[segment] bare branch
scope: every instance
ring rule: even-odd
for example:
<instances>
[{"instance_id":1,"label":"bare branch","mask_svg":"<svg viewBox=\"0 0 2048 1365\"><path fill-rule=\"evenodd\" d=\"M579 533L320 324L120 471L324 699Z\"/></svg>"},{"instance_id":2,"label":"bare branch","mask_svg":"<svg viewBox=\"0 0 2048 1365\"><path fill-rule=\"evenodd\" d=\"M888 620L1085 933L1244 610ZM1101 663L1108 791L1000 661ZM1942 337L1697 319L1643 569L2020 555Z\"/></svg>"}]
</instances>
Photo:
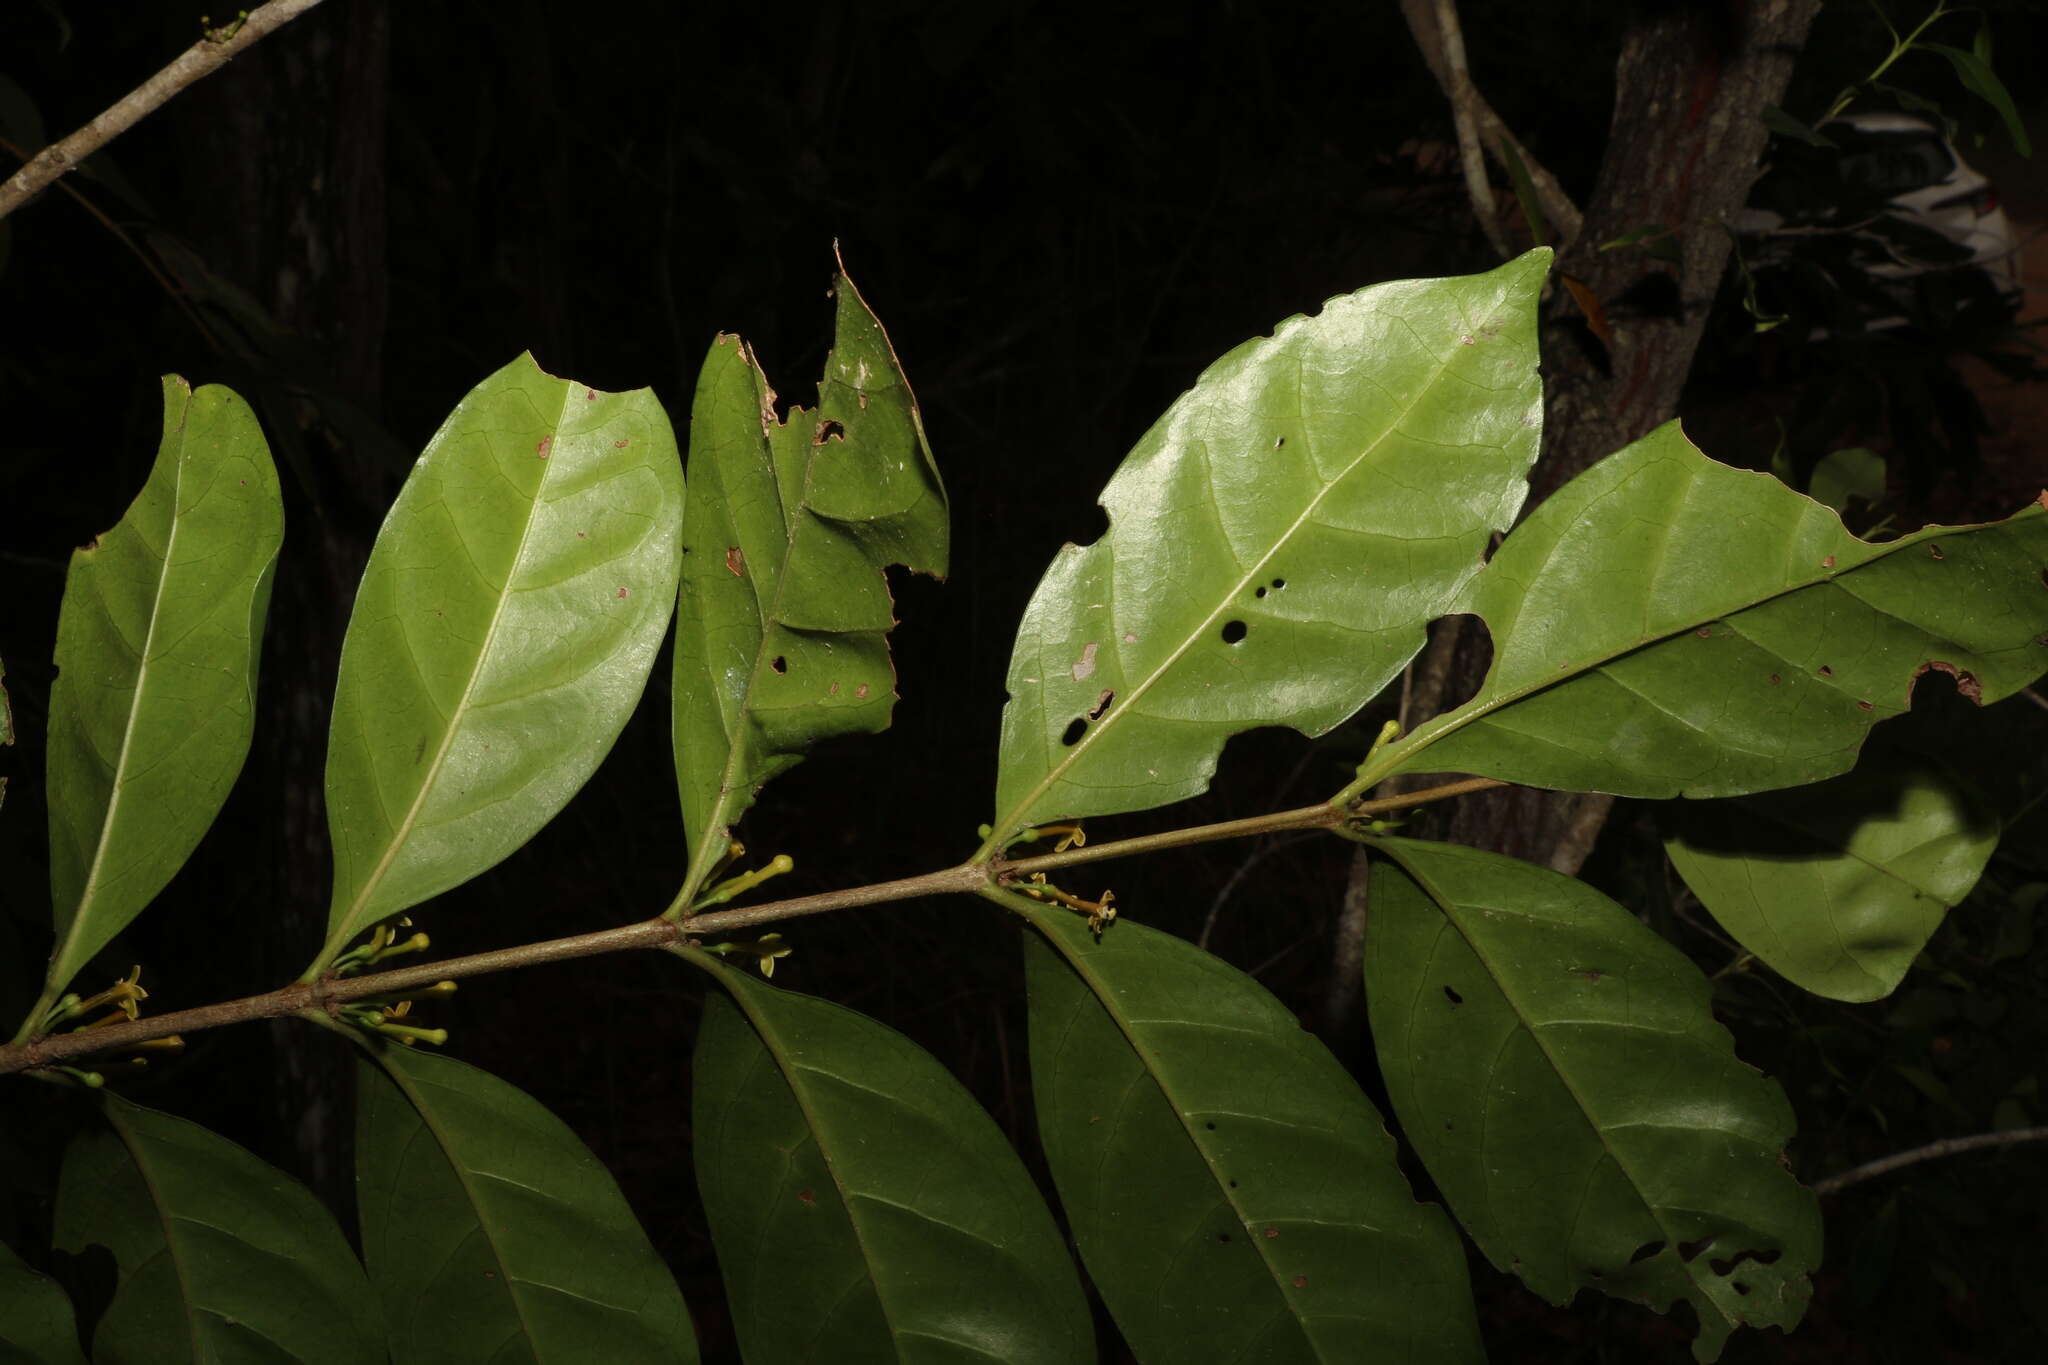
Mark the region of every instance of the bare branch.
<instances>
[{"instance_id":1,"label":"bare branch","mask_svg":"<svg viewBox=\"0 0 2048 1365\"><path fill-rule=\"evenodd\" d=\"M1999 1131L1942 1140L1875 1160L1814 1184L1812 1188L1817 1196L1825 1197L1851 1185L1924 1161L1981 1149L1992 1148L2048 1139L2048 1126Z\"/></svg>"},{"instance_id":2,"label":"bare branch","mask_svg":"<svg viewBox=\"0 0 2048 1365\"><path fill-rule=\"evenodd\" d=\"M1476 108L1478 95L1471 82L1454 0L1434 0L1433 13L1448 79L1444 87L1451 102L1462 170L1472 207L1490 244L1502 258L1509 254L1497 214L1480 144Z\"/></svg>"},{"instance_id":3,"label":"bare branch","mask_svg":"<svg viewBox=\"0 0 2048 1365\"><path fill-rule=\"evenodd\" d=\"M271 0L248 14L238 25L224 27L196 43L161 70L74 133L40 152L0 187L0 219L22 206L66 173L190 85L218 69L265 36L322 2L318 0Z\"/></svg>"}]
</instances>

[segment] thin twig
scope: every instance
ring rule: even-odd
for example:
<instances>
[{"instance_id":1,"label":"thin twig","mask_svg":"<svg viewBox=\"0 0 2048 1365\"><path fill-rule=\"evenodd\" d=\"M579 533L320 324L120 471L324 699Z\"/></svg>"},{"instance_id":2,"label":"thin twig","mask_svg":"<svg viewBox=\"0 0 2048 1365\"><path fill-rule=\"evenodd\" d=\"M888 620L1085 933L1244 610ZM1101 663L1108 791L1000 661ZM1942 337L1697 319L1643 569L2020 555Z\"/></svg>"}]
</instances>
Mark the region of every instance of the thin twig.
<instances>
[{"instance_id":1,"label":"thin twig","mask_svg":"<svg viewBox=\"0 0 2048 1365\"><path fill-rule=\"evenodd\" d=\"M1475 106L1478 97L1470 79L1462 36L1454 0L1434 0L1434 17L1448 73L1446 88L1452 107L1453 119L1468 196L1484 233L1497 254L1505 258L1509 253L1496 211L1481 147Z\"/></svg>"},{"instance_id":2,"label":"thin twig","mask_svg":"<svg viewBox=\"0 0 2048 1365\"><path fill-rule=\"evenodd\" d=\"M322 0L269 0L232 27L222 26L219 37L209 34L79 130L43 150L0 187L0 219L5 217L191 84L212 73L270 33L319 4Z\"/></svg>"},{"instance_id":3,"label":"thin twig","mask_svg":"<svg viewBox=\"0 0 2048 1365\"><path fill-rule=\"evenodd\" d=\"M1944 1139L1869 1162L1818 1182L1811 1187L1817 1196L1825 1197L1850 1186L1920 1162L1975 1150L2000 1147L2048 1139L2048 1125Z\"/></svg>"}]
</instances>

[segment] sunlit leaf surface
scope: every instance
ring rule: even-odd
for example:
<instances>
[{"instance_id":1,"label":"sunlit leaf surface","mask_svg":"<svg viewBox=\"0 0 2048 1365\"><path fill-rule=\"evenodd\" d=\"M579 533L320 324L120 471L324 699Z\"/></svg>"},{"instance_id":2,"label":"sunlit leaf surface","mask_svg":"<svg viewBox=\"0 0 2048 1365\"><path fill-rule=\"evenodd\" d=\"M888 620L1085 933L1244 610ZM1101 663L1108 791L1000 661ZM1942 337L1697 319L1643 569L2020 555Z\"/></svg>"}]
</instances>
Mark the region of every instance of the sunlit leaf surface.
<instances>
[{"instance_id":1,"label":"sunlit leaf surface","mask_svg":"<svg viewBox=\"0 0 2048 1365\"><path fill-rule=\"evenodd\" d=\"M1689 887L1732 937L1787 979L1809 991L1841 1000L1862 1001L1882 997L1895 988L1949 909L1968 895L1998 845L1999 825L1995 815L1956 779L1930 761L1867 755L1854 772L1818 785L1719 801L1674 803L1663 810L1667 851Z\"/></svg>"},{"instance_id":2,"label":"sunlit leaf surface","mask_svg":"<svg viewBox=\"0 0 2048 1365\"><path fill-rule=\"evenodd\" d=\"M1738 1325L1792 1327L1803 1314L1822 1243L1817 1204L1782 1164L1793 1116L1779 1085L1736 1058L1728 1034L1711 1016L1709 982L1684 956L1621 908L1582 883L1527 863L1457 846L1396 839L1375 842L1365 983L1374 1039L1399 1121L1458 1216L1491 1261L1558 1305L1588 1287L1667 1311L1678 1298L1691 1302L1700 1323L1694 1354L1708 1361Z\"/></svg>"},{"instance_id":3,"label":"sunlit leaf surface","mask_svg":"<svg viewBox=\"0 0 2048 1365\"><path fill-rule=\"evenodd\" d=\"M385 1358L381 1325L361 1267L331 1216L303 1186L233 1143L193 1123L107 1095L101 1099L109 1126L78 1136L66 1154L57 1197L53 1244L76 1255L97 1244L111 1252L119 1276L113 1299L91 1334L91 1354L97 1365L210 1365L214 1362L301 1361L311 1365L360 1365Z\"/></svg>"},{"instance_id":4,"label":"sunlit leaf surface","mask_svg":"<svg viewBox=\"0 0 2048 1365\"><path fill-rule=\"evenodd\" d=\"M1093 1362L1095 1355L1086 1302L1065 1244L1031 1178L986 1113L932 1057L892 1030L836 1004L776 988L700 959L730 995L710 993L696 1054L693 1123L699 1180L742 1348L750 1362Z\"/></svg>"},{"instance_id":5,"label":"sunlit leaf surface","mask_svg":"<svg viewBox=\"0 0 2048 1365\"><path fill-rule=\"evenodd\" d=\"M183 379L170 375L163 380L164 422L158 457L140 494L117 525L72 555L58 629L47 741L52 893L58 944L49 968L48 989L59 992L98 950L140 913L184 862L216 816L246 757L253 729L257 653L284 522L276 474L254 415L235 393L215 385L193 392Z\"/></svg>"},{"instance_id":6,"label":"sunlit leaf surface","mask_svg":"<svg viewBox=\"0 0 2048 1365\"><path fill-rule=\"evenodd\" d=\"M925 443L916 406L885 333L843 274L836 281L837 324L815 407L776 415L776 399L750 349L738 337L720 336L702 368L692 415L690 471L694 492L687 518L673 690L675 757L692 858L688 893L694 893L726 850L729 826L751 805L758 789L823 738L886 729L897 693L886 635L895 623L884 568L893 563L942 577L948 562L947 505L940 478Z\"/></svg>"},{"instance_id":7,"label":"sunlit leaf surface","mask_svg":"<svg viewBox=\"0 0 2048 1365\"><path fill-rule=\"evenodd\" d=\"M1040 934L1026 937L1033 1084L1043 1145L1077 1244L1099 1290L1140 1360L1168 1365L1375 1361L1474 1362L1483 1360L1461 1246L1441 1208L1418 1203L1397 1168L1395 1148L1380 1116L1329 1051L1255 981L1180 939L1126 921L1111 924L1098 943L1083 918L1058 908L1029 911Z\"/></svg>"},{"instance_id":8,"label":"sunlit leaf surface","mask_svg":"<svg viewBox=\"0 0 2048 1365\"><path fill-rule=\"evenodd\" d=\"M344 645L328 754L327 801L337 869L324 962L361 931L494 865L524 843L565 805L605 755L640 696L673 606L684 494L674 439L666 416L649 390L612 395L545 374L524 354L467 395L430 442L383 525L359 590Z\"/></svg>"},{"instance_id":9,"label":"sunlit leaf surface","mask_svg":"<svg viewBox=\"0 0 2048 1365\"><path fill-rule=\"evenodd\" d=\"M357 1184L365 1262L390 1326L394 1361L550 1365L600 1361L628 1365L694 1361L698 1355L688 1313L672 1278L610 1175L567 1126L527 1094L488 1073L446 1057L378 1044L358 1068Z\"/></svg>"},{"instance_id":10,"label":"sunlit leaf surface","mask_svg":"<svg viewBox=\"0 0 2048 1365\"><path fill-rule=\"evenodd\" d=\"M1382 284L1330 301L1316 317L1298 317L1216 361L1139 443L1102 492L1111 528L1095 545L1062 549L1028 606L1010 663L992 850L1031 823L1155 807L1204 791L1225 740L1253 726L1286 725L1317 735L1345 720L1384 686L1423 643L1425 629L1478 569L1489 535L1508 526L1522 503L1541 428L1535 306L1551 253L1539 249L1482 276Z\"/></svg>"}]
</instances>

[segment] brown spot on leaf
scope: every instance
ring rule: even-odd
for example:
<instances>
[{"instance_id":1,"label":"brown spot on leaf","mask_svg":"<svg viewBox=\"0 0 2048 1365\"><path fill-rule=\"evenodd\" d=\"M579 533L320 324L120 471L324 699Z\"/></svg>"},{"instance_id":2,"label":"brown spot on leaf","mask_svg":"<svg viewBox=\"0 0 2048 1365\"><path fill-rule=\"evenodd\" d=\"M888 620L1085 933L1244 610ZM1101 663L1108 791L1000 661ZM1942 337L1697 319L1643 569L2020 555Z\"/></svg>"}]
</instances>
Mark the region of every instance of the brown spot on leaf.
<instances>
[{"instance_id":1,"label":"brown spot on leaf","mask_svg":"<svg viewBox=\"0 0 2048 1365\"><path fill-rule=\"evenodd\" d=\"M743 577L745 572L745 563L743 551L740 547L734 546L726 548L725 561L726 567L735 576Z\"/></svg>"},{"instance_id":2,"label":"brown spot on leaf","mask_svg":"<svg viewBox=\"0 0 2048 1365\"><path fill-rule=\"evenodd\" d=\"M1930 543L1928 548L1932 558L1936 560L1944 560L1945 556L1938 544Z\"/></svg>"},{"instance_id":3,"label":"brown spot on leaf","mask_svg":"<svg viewBox=\"0 0 2048 1365\"><path fill-rule=\"evenodd\" d=\"M1087 714L1087 719L1091 721L1099 719L1113 701L1115 694L1112 689L1105 689L1100 693L1097 703Z\"/></svg>"},{"instance_id":4,"label":"brown spot on leaf","mask_svg":"<svg viewBox=\"0 0 2048 1365\"><path fill-rule=\"evenodd\" d=\"M1825 665L1821 665L1818 670L1819 674L1824 677L1833 677L1833 672L1831 666Z\"/></svg>"},{"instance_id":5,"label":"brown spot on leaf","mask_svg":"<svg viewBox=\"0 0 2048 1365\"><path fill-rule=\"evenodd\" d=\"M820 422L815 431L812 444L816 446L822 446L830 439L837 439L843 442L845 438L845 428L841 422L830 418Z\"/></svg>"},{"instance_id":6,"label":"brown spot on leaf","mask_svg":"<svg viewBox=\"0 0 2048 1365\"><path fill-rule=\"evenodd\" d=\"M797 1196L799 1201L807 1205L815 1205L817 1201L816 1196L813 1190L807 1188L800 1191Z\"/></svg>"},{"instance_id":7,"label":"brown spot on leaf","mask_svg":"<svg viewBox=\"0 0 2048 1365\"><path fill-rule=\"evenodd\" d=\"M1308 1283L1308 1277L1305 1275L1295 1275L1292 1280L1293 1286L1297 1289L1306 1287Z\"/></svg>"},{"instance_id":8,"label":"brown spot on leaf","mask_svg":"<svg viewBox=\"0 0 2048 1365\"><path fill-rule=\"evenodd\" d=\"M1866 711L1874 710L1874 704L1866 700L1858 700L1857 705L1859 709Z\"/></svg>"},{"instance_id":9,"label":"brown spot on leaf","mask_svg":"<svg viewBox=\"0 0 2048 1365\"><path fill-rule=\"evenodd\" d=\"M578 538L587 538L587 532L579 531L576 533Z\"/></svg>"},{"instance_id":10,"label":"brown spot on leaf","mask_svg":"<svg viewBox=\"0 0 2048 1365\"><path fill-rule=\"evenodd\" d=\"M626 599L629 595L629 590L622 586L617 589L616 598L621 600Z\"/></svg>"},{"instance_id":11,"label":"brown spot on leaf","mask_svg":"<svg viewBox=\"0 0 2048 1365\"><path fill-rule=\"evenodd\" d=\"M870 690L869 685L865 683L860 683L855 690L855 695L857 699L862 699L866 698Z\"/></svg>"},{"instance_id":12,"label":"brown spot on leaf","mask_svg":"<svg viewBox=\"0 0 2048 1365\"><path fill-rule=\"evenodd\" d=\"M1071 666L1071 675L1075 681L1083 681L1090 677L1096 670L1095 658L1099 649L1099 643L1091 641L1085 645L1081 655Z\"/></svg>"},{"instance_id":13,"label":"brown spot on leaf","mask_svg":"<svg viewBox=\"0 0 2048 1365\"><path fill-rule=\"evenodd\" d=\"M1277 1227L1267 1227L1264 1231L1264 1236L1268 1239L1272 1239L1276 1238L1280 1235Z\"/></svg>"},{"instance_id":14,"label":"brown spot on leaf","mask_svg":"<svg viewBox=\"0 0 2048 1365\"><path fill-rule=\"evenodd\" d=\"M538 458L545 460L550 457L554 436L550 434L540 438L536 445L535 450Z\"/></svg>"},{"instance_id":15,"label":"brown spot on leaf","mask_svg":"<svg viewBox=\"0 0 2048 1365\"><path fill-rule=\"evenodd\" d=\"M1920 678L1930 671L1940 671L1954 678L1957 692L1977 705L1982 705L1982 684L1972 673L1946 661L1930 660L1916 668L1911 682L1916 685Z\"/></svg>"},{"instance_id":16,"label":"brown spot on leaf","mask_svg":"<svg viewBox=\"0 0 2048 1365\"><path fill-rule=\"evenodd\" d=\"M1835 555L1828 555L1822 559L1822 566L1825 568L1831 568L1835 567L1837 561Z\"/></svg>"},{"instance_id":17,"label":"brown spot on leaf","mask_svg":"<svg viewBox=\"0 0 2048 1365\"><path fill-rule=\"evenodd\" d=\"M1777 685L1781 683L1781 676L1773 672L1773 674L1768 675L1768 682L1773 685Z\"/></svg>"},{"instance_id":18,"label":"brown spot on leaf","mask_svg":"<svg viewBox=\"0 0 2048 1365\"><path fill-rule=\"evenodd\" d=\"M614 442L614 448L626 448L630 443L628 439L622 439Z\"/></svg>"},{"instance_id":19,"label":"brown spot on leaf","mask_svg":"<svg viewBox=\"0 0 2048 1365\"><path fill-rule=\"evenodd\" d=\"M1711 638L1711 629L1705 625L1696 630L1695 634L1701 638Z\"/></svg>"},{"instance_id":20,"label":"brown spot on leaf","mask_svg":"<svg viewBox=\"0 0 2048 1365\"><path fill-rule=\"evenodd\" d=\"M595 401L598 396L597 392L593 389L586 389L586 401Z\"/></svg>"}]
</instances>

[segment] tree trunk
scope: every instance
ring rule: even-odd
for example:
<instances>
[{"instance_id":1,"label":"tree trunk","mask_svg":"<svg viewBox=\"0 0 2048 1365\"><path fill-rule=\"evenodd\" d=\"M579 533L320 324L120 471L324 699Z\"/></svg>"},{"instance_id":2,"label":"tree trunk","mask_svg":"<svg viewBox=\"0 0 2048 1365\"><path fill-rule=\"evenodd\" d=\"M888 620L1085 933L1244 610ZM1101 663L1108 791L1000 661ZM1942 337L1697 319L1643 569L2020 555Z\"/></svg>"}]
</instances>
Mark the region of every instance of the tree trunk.
<instances>
[{"instance_id":1,"label":"tree trunk","mask_svg":"<svg viewBox=\"0 0 2048 1365\"><path fill-rule=\"evenodd\" d=\"M1608 148L1577 239L1564 253L1557 268L1599 301L1604 327L1591 327L1565 288L1554 289L1544 328L1546 410L1543 454L1532 472L1530 507L1595 462L1676 416L1677 404L1732 248L1727 226L1746 200L1767 136L1761 111L1781 99L1819 0L1640 0L1617 62L1615 105ZM1612 797L1508 788L1461 800L1448 815L1447 837L1574 873L1590 852ZM1487 640L1468 623L1459 633L1448 684L1429 713L1476 693L1491 653ZM1651 225L1669 229L1680 254L1676 265L1637 247L1601 251L1602 244Z\"/></svg>"}]
</instances>

